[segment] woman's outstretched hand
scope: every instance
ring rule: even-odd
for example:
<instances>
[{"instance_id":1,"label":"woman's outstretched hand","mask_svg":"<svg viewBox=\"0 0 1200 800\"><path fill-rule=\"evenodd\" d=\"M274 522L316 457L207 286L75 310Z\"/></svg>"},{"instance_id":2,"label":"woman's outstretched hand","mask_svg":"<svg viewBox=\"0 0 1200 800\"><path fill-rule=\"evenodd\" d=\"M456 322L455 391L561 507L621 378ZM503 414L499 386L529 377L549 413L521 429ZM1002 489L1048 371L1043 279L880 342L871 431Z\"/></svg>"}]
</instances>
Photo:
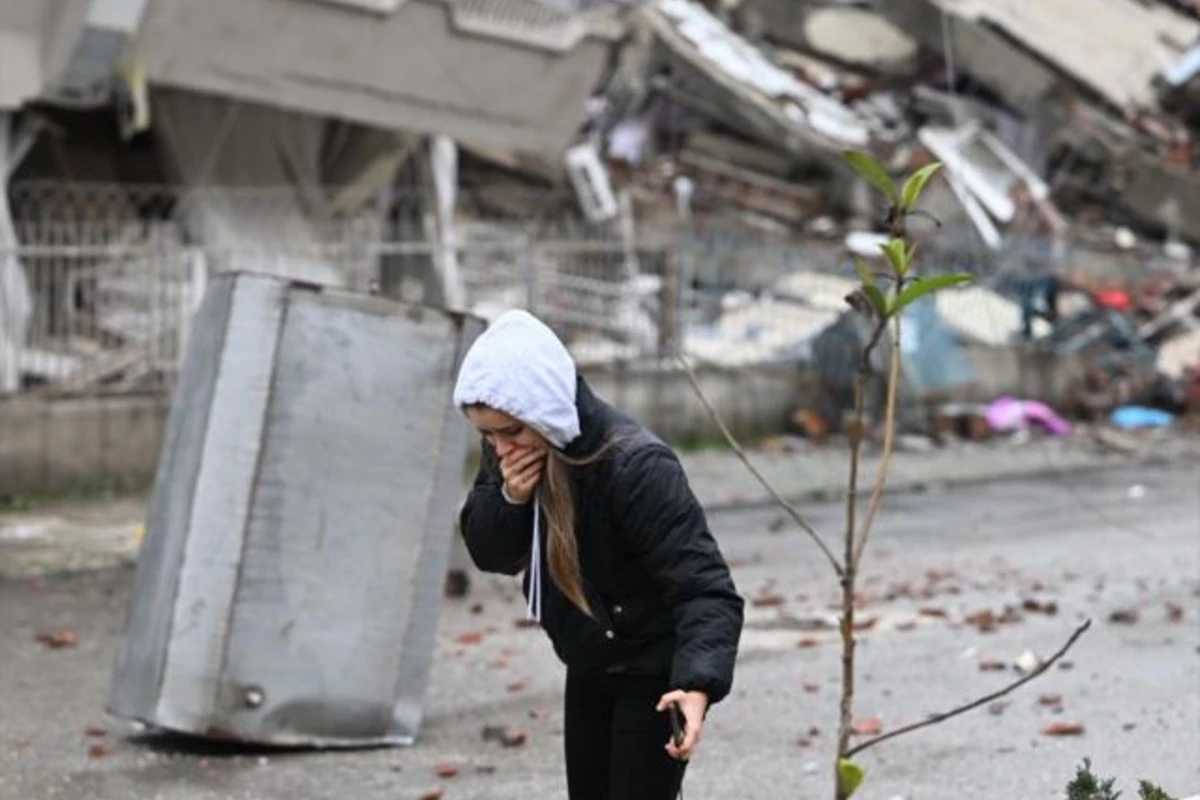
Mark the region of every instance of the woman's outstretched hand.
<instances>
[{"instance_id":1,"label":"woman's outstretched hand","mask_svg":"<svg viewBox=\"0 0 1200 800\"><path fill-rule=\"evenodd\" d=\"M707 695L702 692L675 690L662 696L657 706L658 711L666 713L671 702L677 704L683 715L684 737L681 745L677 746L672 738L666 746L667 754L676 759L686 761L691 757L700 741L705 715L709 702Z\"/></svg>"}]
</instances>

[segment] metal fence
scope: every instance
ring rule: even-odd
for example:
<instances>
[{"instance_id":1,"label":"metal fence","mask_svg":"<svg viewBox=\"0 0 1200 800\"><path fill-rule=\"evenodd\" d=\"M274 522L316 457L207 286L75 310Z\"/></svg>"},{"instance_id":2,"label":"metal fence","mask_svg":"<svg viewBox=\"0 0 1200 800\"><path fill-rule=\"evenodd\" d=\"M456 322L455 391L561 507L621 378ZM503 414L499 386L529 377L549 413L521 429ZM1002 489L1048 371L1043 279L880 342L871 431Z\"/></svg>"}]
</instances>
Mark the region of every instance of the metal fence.
<instances>
[{"instance_id":1,"label":"metal fence","mask_svg":"<svg viewBox=\"0 0 1200 800\"><path fill-rule=\"evenodd\" d=\"M133 390L173 384L193 313L212 273L233 268L297 276L332 275L349 288L437 304L445 302L436 276L450 270L460 275L467 308L486 314L513 307L529 308L557 329L583 364L655 360L682 351L731 368L794 357L789 343L801 342L838 318L853 268L839 241L794 238L786 231L750 227L735 215L696 215L684 226L675 219L637 219L628 208L613 222L595 225L580 219L571 195L484 187L462 191L452 238L440 233L430 211L416 197L392 194L351 215L298 213L305 203L289 191L223 188L183 193L168 187L31 183L15 185L10 193L18 244L0 257L16 257L28 283L34 307L19 365L28 387L45 391ZM999 340L1012 333L1016 305L963 297L942 312ZM993 262L958 249L953 257L932 255L935 267L972 268L985 274Z\"/></svg>"},{"instance_id":2,"label":"metal fence","mask_svg":"<svg viewBox=\"0 0 1200 800\"><path fill-rule=\"evenodd\" d=\"M172 383L186 342L191 316L204 292L208 276L220 270L239 269L300 277L322 275L359 292L372 290L415 301L442 303L437 277L451 259L466 291L465 306L488 313L507 306L531 308L572 341L610 341L631 344L630 357L651 355L666 342L657 324L665 292L662 279L671 232L636 237L618 226L591 226L569 216L535 211L556 205L557 197L542 195L532 208L505 198L527 213L507 217L490 210L489 197L469 197L470 212L457 221L452 240L439 235L432 220L411 197L391 197L355 214L316 219L296 216L294 197L279 191L227 189L181 194L166 188L25 183L11 190L17 246L0 252L0 257L17 259L32 301L32 313L18 358L27 385L73 391L91 388L130 389Z\"/></svg>"}]
</instances>

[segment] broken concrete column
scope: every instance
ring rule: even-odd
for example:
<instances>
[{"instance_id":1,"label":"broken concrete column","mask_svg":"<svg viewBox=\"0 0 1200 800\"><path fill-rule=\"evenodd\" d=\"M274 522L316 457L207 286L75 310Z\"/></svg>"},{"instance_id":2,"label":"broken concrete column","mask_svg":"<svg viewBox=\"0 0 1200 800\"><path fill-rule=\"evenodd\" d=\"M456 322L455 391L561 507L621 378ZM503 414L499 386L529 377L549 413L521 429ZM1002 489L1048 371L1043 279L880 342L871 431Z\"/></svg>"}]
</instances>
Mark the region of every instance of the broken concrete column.
<instances>
[{"instance_id":1,"label":"broken concrete column","mask_svg":"<svg viewBox=\"0 0 1200 800\"><path fill-rule=\"evenodd\" d=\"M30 143L12 135L13 113L0 110L0 395L12 393L20 389L20 375L19 358L24 347L32 310L32 299L29 285L16 253L18 242L8 202L7 188L9 180Z\"/></svg>"}]
</instances>

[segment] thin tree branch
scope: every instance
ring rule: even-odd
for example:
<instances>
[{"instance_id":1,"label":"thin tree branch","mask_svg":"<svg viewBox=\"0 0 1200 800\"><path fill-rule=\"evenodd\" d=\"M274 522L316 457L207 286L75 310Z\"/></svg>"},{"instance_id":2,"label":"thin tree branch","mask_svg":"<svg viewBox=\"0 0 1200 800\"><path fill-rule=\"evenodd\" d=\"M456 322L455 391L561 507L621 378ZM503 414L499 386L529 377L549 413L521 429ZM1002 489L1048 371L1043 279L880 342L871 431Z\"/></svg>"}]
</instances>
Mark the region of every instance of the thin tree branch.
<instances>
[{"instance_id":1,"label":"thin tree branch","mask_svg":"<svg viewBox=\"0 0 1200 800\"><path fill-rule=\"evenodd\" d=\"M710 416L717 425L726 441L745 466L771 496L813 540L824 554L839 578L844 575L844 571L834 555L815 530L803 517L796 508L779 494L754 466L742 447L704 393L690 363L682 356L678 356L679 361L685 370L693 389Z\"/></svg>"},{"instance_id":2,"label":"thin tree branch","mask_svg":"<svg viewBox=\"0 0 1200 800\"><path fill-rule=\"evenodd\" d=\"M869 503L867 514L858 533L851 560L856 572L863 556L872 526L881 506L894 448L895 434L895 421L900 370L900 344L901 324L900 315L894 316L894 328L887 385L883 451Z\"/></svg>"},{"instance_id":3,"label":"thin tree branch","mask_svg":"<svg viewBox=\"0 0 1200 800\"><path fill-rule=\"evenodd\" d=\"M869 360L874 349L877 345L886 329L886 319L879 322L873 331L871 337L863 351L861 361L861 371L865 374L870 370Z\"/></svg>"},{"instance_id":4,"label":"thin tree branch","mask_svg":"<svg viewBox=\"0 0 1200 800\"><path fill-rule=\"evenodd\" d=\"M862 441L865 429L865 400L866 384L871 372L870 358L886 327L886 317L878 320L866 345L862 351L854 383L854 403L849 432L850 442L850 461L848 481L844 543L845 571L841 579L842 593L840 627L842 672L837 745L838 758L835 762L835 798L843 800L849 795L843 783L838 765L850 747L855 689L855 675L854 598L858 573L854 551L858 487L858 475Z\"/></svg>"},{"instance_id":5,"label":"thin tree branch","mask_svg":"<svg viewBox=\"0 0 1200 800\"><path fill-rule=\"evenodd\" d=\"M1064 645L1052 656L1027 675L998 691L946 712L934 715L926 720L903 727L863 742L848 750L844 757L848 758L886 740L926 727L943 722L951 718L975 709L1006 695L1043 674L1061 658L1092 625L1089 619L1078 627Z\"/></svg>"},{"instance_id":6,"label":"thin tree branch","mask_svg":"<svg viewBox=\"0 0 1200 800\"><path fill-rule=\"evenodd\" d=\"M865 385L869 374L869 349L878 338L878 329L866 349L855 379L854 407L850 424L850 459L846 511L846 527L844 535L845 571L841 581L842 590L841 613L839 630L842 644L842 665L839 727L837 744L839 756L849 748L852 722L855 685L854 662L855 649L854 628L854 596L857 571L854 556L854 535L857 504L858 470L864 427ZM836 796L841 798L847 795L839 774L835 768Z\"/></svg>"},{"instance_id":7,"label":"thin tree branch","mask_svg":"<svg viewBox=\"0 0 1200 800\"><path fill-rule=\"evenodd\" d=\"M855 381L854 409L852 417L850 436L851 447L846 510L845 553L847 570L858 562L854 557L854 535L856 519L859 463L865 425L864 416L866 374L864 370L857 375Z\"/></svg>"}]
</instances>

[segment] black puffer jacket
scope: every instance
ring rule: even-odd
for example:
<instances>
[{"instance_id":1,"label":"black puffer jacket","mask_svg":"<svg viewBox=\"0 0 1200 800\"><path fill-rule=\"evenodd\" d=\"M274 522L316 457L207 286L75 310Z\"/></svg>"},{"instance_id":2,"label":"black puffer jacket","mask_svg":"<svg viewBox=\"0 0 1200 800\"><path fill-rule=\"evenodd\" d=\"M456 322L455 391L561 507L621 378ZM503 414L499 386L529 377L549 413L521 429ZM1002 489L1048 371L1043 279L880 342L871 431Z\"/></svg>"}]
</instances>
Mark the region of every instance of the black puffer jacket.
<instances>
[{"instance_id":1,"label":"black puffer jacket","mask_svg":"<svg viewBox=\"0 0 1200 800\"><path fill-rule=\"evenodd\" d=\"M562 661L572 670L638 674L669 674L672 688L705 692L714 704L729 693L743 618L743 602L674 452L643 427L598 399L580 378L576 397L582 434L563 451L576 459L596 453L607 443L616 442L596 463L571 469L580 562L585 591L595 617L588 617L567 599L548 576L544 525L542 534L543 576L542 624ZM512 505L501 496L502 480L495 453L485 441L481 468L461 515L461 529L474 562L484 571L515 575L525 570L525 592L529 591L528 565L533 521L532 505Z\"/></svg>"}]
</instances>

